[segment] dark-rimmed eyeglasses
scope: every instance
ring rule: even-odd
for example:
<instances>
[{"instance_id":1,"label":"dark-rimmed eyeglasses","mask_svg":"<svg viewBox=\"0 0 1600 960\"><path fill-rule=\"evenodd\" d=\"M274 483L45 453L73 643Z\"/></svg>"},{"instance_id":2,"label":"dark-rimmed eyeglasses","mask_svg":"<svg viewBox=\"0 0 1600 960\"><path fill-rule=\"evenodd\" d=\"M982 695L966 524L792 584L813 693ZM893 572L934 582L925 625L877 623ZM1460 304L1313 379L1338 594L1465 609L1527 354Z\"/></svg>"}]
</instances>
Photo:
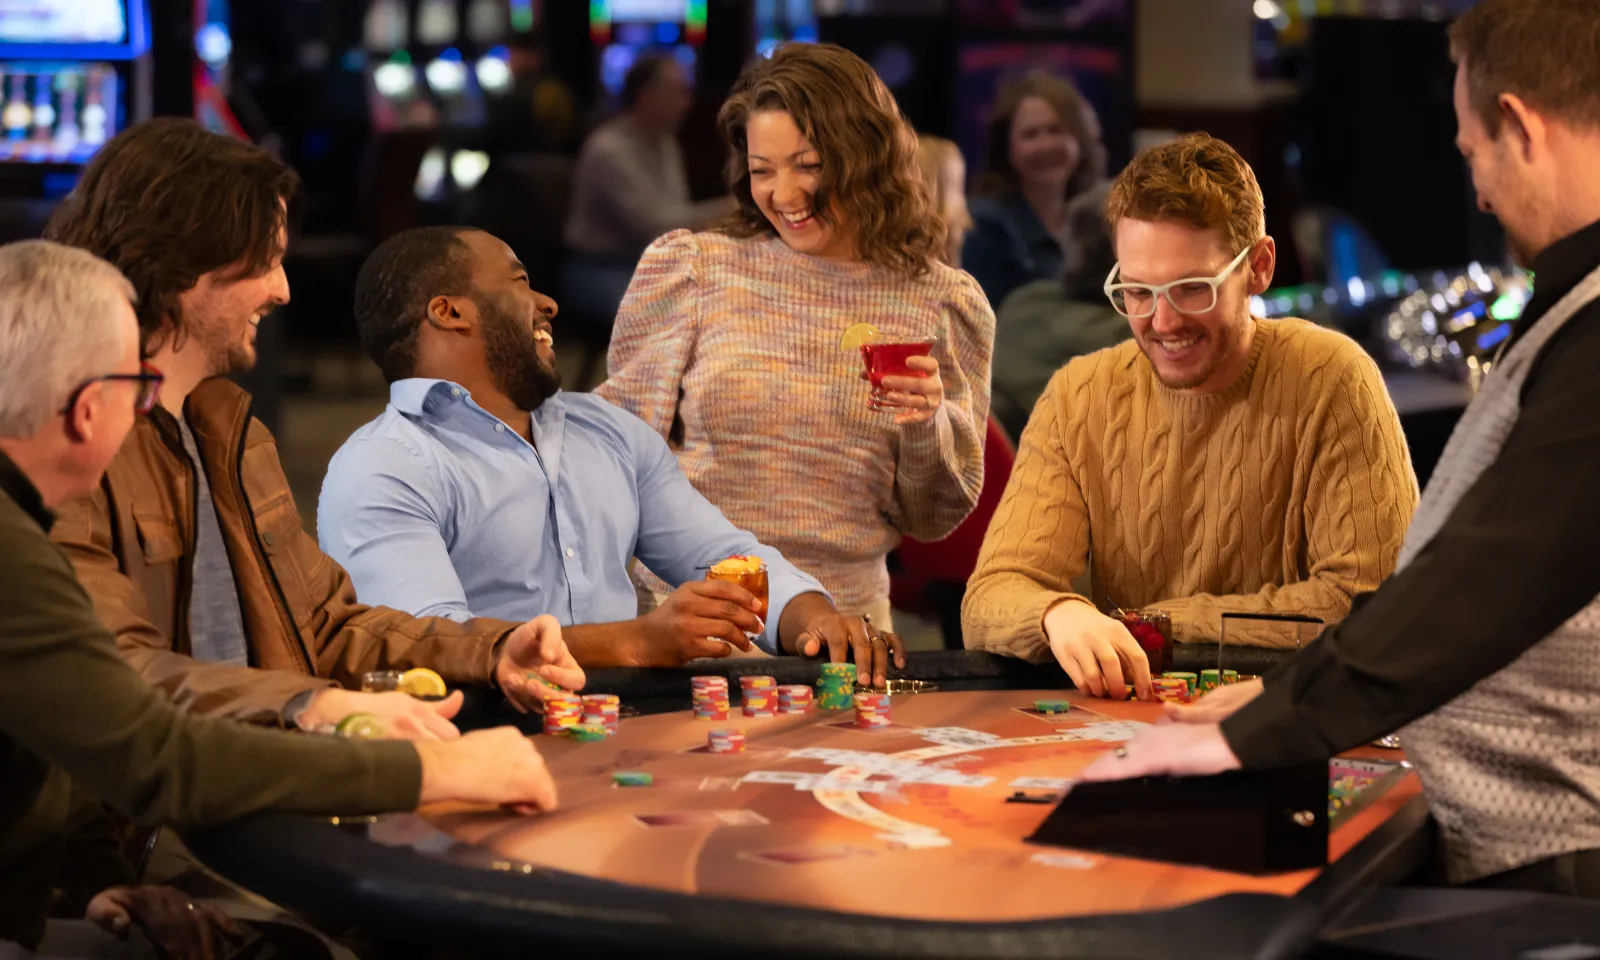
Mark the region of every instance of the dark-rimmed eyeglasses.
<instances>
[{"instance_id":1,"label":"dark-rimmed eyeglasses","mask_svg":"<svg viewBox=\"0 0 1600 960\"><path fill-rule=\"evenodd\" d=\"M85 381L74 390L60 412L67 413L73 409L85 389L96 383L110 381L124 381L138 383L138 390L135 402L135 412L139 415L146 415L154 408L159 398L160 390L165 375L149 363L141 363L141 372L126 374L115 373L98 376Z\"/></svg>"}]
</instances>

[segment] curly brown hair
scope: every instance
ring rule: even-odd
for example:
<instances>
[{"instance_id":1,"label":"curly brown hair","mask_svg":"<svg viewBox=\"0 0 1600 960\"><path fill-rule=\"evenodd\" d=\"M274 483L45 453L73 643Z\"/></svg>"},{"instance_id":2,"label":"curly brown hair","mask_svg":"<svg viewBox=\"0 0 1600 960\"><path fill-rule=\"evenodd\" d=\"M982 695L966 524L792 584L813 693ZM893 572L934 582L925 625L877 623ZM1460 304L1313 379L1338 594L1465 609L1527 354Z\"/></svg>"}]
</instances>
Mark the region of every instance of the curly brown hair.
<instances>
[{"instance_id":1,"label":"curly brown hair","mask_svg":"<svg viewBox=\"0 0 1600 960\"><path fill-rule=\"evenodd\" d=\"M1070 201L1106 178L1108 159L1097 116L1089 102L1071 81L1046 73L1033 72L1002 89L995 103L987 125L986 169L979 179L976 192L988 196L1014 196L1020 189L1019 177L1010 159L1012 123L1024 99L1036 97L1048 103L1060 119L1066 131L1079 145L1079 163L1067 182L1065 196Z\"/></svg>"},{"instance_id":2,"label":"curly brown hair","mask_svg":"<svg viewBox=\"0 0 1600 960\"><path fill-rule=\"evenodd\" d=\"M1176 221L1201 229L1218 229L1226 249L1237 253L1265 236L1264 198L1251 166L1227 143L1200 131L1140 152L1113 182L1105 206L1104 220L1113 239L1119 222L1125 218L1147 221Z\"/></svg>"},{"instance_id":3,"label":"curly brown hair","mask_svg":"<svg viewBox=\"0 0 1600 960\"><path fill-rule=\"evenodd\" d=\"M757 60L743 71L718 116L718 127L729 149L726 180L739 208L715 229L738 238L777 233L752 196L747 158L746 125L753 114L769 110L786 112L821 157L821 184L812 204L825 224L848 223L858 258L915 277L925 274L939 256L946 229L930 189L917 170L917 138L893 97L872 68L854 54L834 44L791 43L780 46L769 59Z\"/></svg>"},{"instance_id":4,"label":"curly brown hair","mask_svg":"<svg viewBox=\"0 0 1600 960\"><path fill-rule=\"evenodd\" d=\"M86 250L118 266L138 292L137 315L145 354L154 353L169 340L178 347L186 336L178 299L207 273L226 270L225 277L238 278L263 274L284 255L278 231L293 222L301 182L295 171L265 149L231 137L211 133L190 119L166 117L140 123L111 139L91 160L77 185L53 215L45 231L45 238Z\"/></svg>"}]
</instances>

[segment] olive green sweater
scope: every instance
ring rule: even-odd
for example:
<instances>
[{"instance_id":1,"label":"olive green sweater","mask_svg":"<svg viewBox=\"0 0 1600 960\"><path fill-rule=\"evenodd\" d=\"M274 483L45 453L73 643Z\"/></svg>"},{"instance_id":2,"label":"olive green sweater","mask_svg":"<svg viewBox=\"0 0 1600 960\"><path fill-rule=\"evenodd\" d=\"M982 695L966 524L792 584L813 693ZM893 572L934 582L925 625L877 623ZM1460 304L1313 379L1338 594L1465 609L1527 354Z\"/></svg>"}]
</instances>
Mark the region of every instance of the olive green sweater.
<instances>
[{"instance_id":1,"label":"olive green sweater","mask_svg":"<svg viewBox=\"0 0 1600 960\"><path fill-rule=\"evenodd\" d=\"M143 825L197 826L220 822L262 810L362 814L414 808L420 795L421 767L415 748L405 742L361 742L248 727L232 721L185 715L145 683L119 657L65 556L46 536L52 518L32 484L4 454L0 454L0 942L11 940L31 948L42 937L47 903L54 887L75 885L58 875L68 836L68 817L73 781Z\"/></svg>"}]
</instances>

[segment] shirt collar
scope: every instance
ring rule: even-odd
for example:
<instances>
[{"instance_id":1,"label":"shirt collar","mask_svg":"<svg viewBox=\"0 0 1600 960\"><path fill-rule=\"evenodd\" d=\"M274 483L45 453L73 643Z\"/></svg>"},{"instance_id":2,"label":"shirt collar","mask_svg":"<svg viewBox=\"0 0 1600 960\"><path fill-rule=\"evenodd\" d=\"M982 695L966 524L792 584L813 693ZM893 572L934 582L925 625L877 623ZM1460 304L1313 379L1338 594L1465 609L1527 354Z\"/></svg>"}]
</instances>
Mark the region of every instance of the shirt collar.
<instances>
[{"instance_id":1,"label":"shirt collar","mask_svg":"<svg viewBox=\"0 0 1600 960\"><path fill-rule=\"evenodd\" d=\"M47 533L53 525L55 516L45 505L42 495L34 484L4 452L0 452L0 491L5 493Z\"/></svg>"},{"instance_id":2,"label":"shirt collar","mask_svg":"<svg viewBox=\"0 0 1600 960\"><path fill-rule=\"evenodd\" d=\"M1590 273L1600 266L1600 221L1596 221L1552 244L1536 257L1532 265L1534 276L1534 293L1517 324L1518 333L1525 331Z\"/></svg>"},{"instance_id":3,"label":"shirt collar","mask_svg":"<svg viewBox=\"0 0 1600 960\"><path fill-rule=\"evenodd\" d=\"M391 383L390 403L400 414L416 417L428 416L437 412L437 398L449 396L471 402L470 391L454 382L440 379L408 378ZM559 418L564 412L563 392L559 390L532 413L536 423L549 423L552 417ZM473 409L483 409L474 403ZM430 411L430 401L434 407Z\"/></svg>"}]
</instances>

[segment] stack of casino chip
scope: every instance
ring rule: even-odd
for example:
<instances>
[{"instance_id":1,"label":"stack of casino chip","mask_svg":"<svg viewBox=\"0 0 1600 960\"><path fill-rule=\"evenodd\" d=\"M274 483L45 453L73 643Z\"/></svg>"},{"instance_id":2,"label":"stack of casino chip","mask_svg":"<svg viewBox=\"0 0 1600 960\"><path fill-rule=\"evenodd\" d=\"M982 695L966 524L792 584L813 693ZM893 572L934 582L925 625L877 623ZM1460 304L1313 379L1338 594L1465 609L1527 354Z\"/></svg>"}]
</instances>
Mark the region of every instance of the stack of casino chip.
<instances>
[{"instance_id":1,"label":"stack of casino chip","mask_svg":"<svg viewBox=\"0 0 1600 960\"><path fill-rule=\"evenodd\" d=\"M813 692L811 687L803 685L785 685L777 688L777 700L778 712L786 714L804 714L810 710L813 702Z\"/></svg>"},{"instance_id":2,"label":"stack of casino chip","mask_svg":"<svg viewBox=\"0 0 1600 960\"><path fill-rule=\"evenodd\" d=\"M581 699L583 707L582 723L601 725L605 730L607 735L613 735L617 732L620 710L620 699L612 694L583 695Z\"/></svg>"},{"instance_id":3,"label":"stack of casino chip","mask_svg":"<svg viewBox=\"0 0 1600 960\"><path fill-rule=\"evenodd\" d=\"M1177 677L1163 676L1151 679L1152 690L1158 700L1180 703L1186 703L1190 701L1189 688L1187 681Z\"/></svg>"},{"instance_id":4,"label":"stack of casino chip","mask_svg":"<svg viewBox=\"0 0 1600 960\"><path fill-rule=\"evenodd\" d=\"M1197 693L1198 678L1196 674L1192 672L1171 671L1161 674L1162 678L1175 679L1180 679L1184 681L1188 689L1188 696L1192 699Z\"/></svg>"},{"instance_id":5,"label":"stack of casino chip","mask_svg":"<svg viewBox=\"0 0 1600 960\"><path fill-rule=\"evenodd\" d=\"M730 709L729 690L726 678L719 676L696 676L691 679L693 715L696 719L719 720L727 720Z\"/></svg>"},{"instance_id":6,"label":"stack of casino chip","mask_svg":"<svg viewBox=\"0 0 1600 960\"><path fill-rule=\"evenodd\" d=\"M745 751L745 735L741 730L718 728L708 732L708 748L710 753L740 753Z\"/></svg>"},{"instance_id":7,"label":"stack of casino chip","mask_svg":"<svg viewBox=\"0 0 1600 960\"><path fill-rule=\"evenodd\" d=\"M565 691L551 691L544 697L544 733L551 735L561 735L568 732L582 721L583 703L579 696Z\"/></svg>"},{"instance_id":8,"label":"stack of casino chip","mask_svg":"<svg viewBox=\"0 0 1600 960\"><path fill-rule=\"evenodd\" d=\"M854 725L859 728L879 728L891 726L890 709L890 697L887 693L869 692L854 693L854 702L856 713Z\"/></svg>"},{"instance_id":9,"label":"stack of casino chip","mask_svg":"<svg viewBox=\"0 0 1600 960\"><path fill-rule=\"evenodd\" d=\"M816 705L821 709L827 711L841 711L853 706L853 696L855 691L856 669L855 665L850 663L830 663L821 663L819 679L816 688Z\"/></svg>"},{"instance_id":10,"label":"stack of casino chip","mask_svg":"<svg viewBox=\"0 0 1600 960\"><path fill-rule=\"evenodd\" d=\"M741 701L744 714L750 717L775 717L778 706L777 686L775 678L768 676L744 676L740 678L741 692Z\"/></svg>"}]
</instances>

